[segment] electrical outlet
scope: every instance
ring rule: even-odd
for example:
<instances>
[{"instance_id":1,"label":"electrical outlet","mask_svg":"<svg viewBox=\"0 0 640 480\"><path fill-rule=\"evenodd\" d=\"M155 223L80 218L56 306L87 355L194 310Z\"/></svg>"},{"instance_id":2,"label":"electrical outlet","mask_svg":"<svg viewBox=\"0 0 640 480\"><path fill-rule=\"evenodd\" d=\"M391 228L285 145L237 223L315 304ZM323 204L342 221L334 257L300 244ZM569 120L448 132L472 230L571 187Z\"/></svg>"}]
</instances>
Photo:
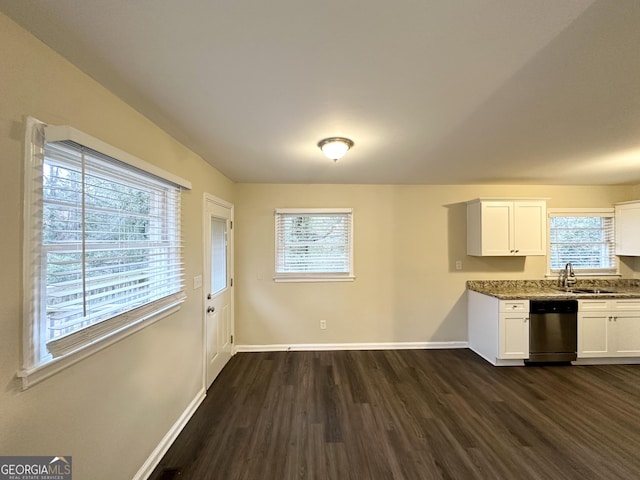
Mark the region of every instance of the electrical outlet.
<instances>
[{"instance_id":1,"label":"electrical outlet","mask_svg":"<svg viewBox=\"0 0 640 480\"><path fill-rule=\"evenodd\" d=\"M320 329L324 329L323 330L327 328L326 320L320 320Z\"/></svg>"},{"instance_id":2,"label":"electrical outlet","mask_svg":"<svg viewBox=\"0 0 640 480\"><path fill-rule=\"evenodd\" d=\"M455 269L458 270L462 270L462 262L461 260L457 260L455 263Z\"/></svg>"}]
</instances>

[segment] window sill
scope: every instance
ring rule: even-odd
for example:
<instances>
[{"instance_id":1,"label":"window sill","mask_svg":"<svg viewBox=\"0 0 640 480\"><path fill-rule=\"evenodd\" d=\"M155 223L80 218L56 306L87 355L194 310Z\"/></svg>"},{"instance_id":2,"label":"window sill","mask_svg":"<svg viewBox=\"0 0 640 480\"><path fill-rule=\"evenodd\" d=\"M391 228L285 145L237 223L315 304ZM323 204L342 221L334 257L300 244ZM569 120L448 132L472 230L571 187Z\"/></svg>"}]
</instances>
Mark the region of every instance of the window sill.
<instances>
[{"instance_id":1,"label":"window sill","mask_svg":"<svg viewBox=\"0 0 640 480\"><path fill-rule=\"evenodd\" d=\"M29 369L23 369L18 372L17 376L22 379L22 389L25 390L109 346L139 331L168 316L180 310L182 304L186 297L182 298L166 306L160 310L152 313L142 318L135 322L129 324L114 332L63 356L55 358L45 363Z\"/></svg>"},{"instance_id":2,"label":"window sill","mask_svg":"<svg viewBox=\"0 0 640 480\"><path fill-rule=\"evenodd\" d=\"M575 272L575 277L586 278L593 278L608 277L606 278L615 277L620 277L623 276L619 273L593 273L595 272L587 273L583 273ZM561 273L547 273L544 278L553 279L558 279Z\"/></svg>"},{"instance_id":3,"label":"window sill","mask_svg":"<svg viewBox=\"0 0 640 480\"><path fill-rule=\"evenodd\" d=\"M299 283L322 282L352 282L356 279L354 275L337 275L339 276L331 275L278 275L273 277L274 282L279 283Z\"/></svg>"}]
</instances>

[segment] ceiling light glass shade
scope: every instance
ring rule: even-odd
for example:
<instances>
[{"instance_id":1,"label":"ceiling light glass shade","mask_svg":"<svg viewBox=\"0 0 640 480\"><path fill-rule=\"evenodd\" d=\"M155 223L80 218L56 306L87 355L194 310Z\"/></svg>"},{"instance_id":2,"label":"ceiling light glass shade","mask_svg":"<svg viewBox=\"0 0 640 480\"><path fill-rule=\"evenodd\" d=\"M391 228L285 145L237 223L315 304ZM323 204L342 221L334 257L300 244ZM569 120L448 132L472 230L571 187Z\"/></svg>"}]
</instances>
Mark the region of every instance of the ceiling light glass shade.
<instances>
[{"instance_id":1,"label":"ceiling light glass shade","mask_svg":"<svg viewBox=\"0 0 640 480\"><path fill-rule=\"evenodd\" d=\"M343 157L350 148L355 144L349 139L341 137L332 137L321 140L318 144L318 146L322 151L326 157L335 161Z\"/></svg>"}]
</instances>

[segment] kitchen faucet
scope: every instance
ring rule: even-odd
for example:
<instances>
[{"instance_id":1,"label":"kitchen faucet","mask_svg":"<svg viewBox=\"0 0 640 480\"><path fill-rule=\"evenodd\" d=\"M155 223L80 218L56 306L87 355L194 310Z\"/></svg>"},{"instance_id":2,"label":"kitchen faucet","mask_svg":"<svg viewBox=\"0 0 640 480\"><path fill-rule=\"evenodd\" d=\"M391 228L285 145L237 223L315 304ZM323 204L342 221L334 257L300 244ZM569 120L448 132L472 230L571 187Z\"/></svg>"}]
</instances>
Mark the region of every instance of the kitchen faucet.
<instances>
[{"instance_id":1,"label":"kitchen faucet","mask_svg":"<svg viewBox=\"0 0 640 480\"><path fill-rule=\"evenodd\" d=\"M561 275L562 279L562 285L565 289L578 283L573 270L573 266L571 262L568 262L565 267Z\"/></svg>"}]
</instances>

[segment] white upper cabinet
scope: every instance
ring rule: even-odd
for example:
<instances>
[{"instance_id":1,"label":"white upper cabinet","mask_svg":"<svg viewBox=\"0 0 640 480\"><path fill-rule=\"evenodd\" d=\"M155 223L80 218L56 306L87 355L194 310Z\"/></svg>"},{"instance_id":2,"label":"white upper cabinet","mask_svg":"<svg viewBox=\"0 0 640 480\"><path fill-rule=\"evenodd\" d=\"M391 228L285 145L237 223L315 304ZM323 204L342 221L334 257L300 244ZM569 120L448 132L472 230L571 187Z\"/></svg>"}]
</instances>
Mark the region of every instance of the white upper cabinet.
<instances>
[{"instance_id":1,"label":"white upper cabinet","mask_svg":"<svg viewBox=\"0 0 640 480\"><path fill-rule=\"evenodd\" d=\"M616 255L629 256L640 256L640 201L619 203L615 207L616 252Z\"/></svg>"},{"instance_id":2,"label":"white upper cabinet","mask_svg":"<svg viewBox=\"0 0 640 480\"><path fill-rule=\"evenodd\" d=\"M467 254L477 256L515 256L546 255L546 199L486 199L482 198L467 202Z\"/></svg>"}]
</instances>

